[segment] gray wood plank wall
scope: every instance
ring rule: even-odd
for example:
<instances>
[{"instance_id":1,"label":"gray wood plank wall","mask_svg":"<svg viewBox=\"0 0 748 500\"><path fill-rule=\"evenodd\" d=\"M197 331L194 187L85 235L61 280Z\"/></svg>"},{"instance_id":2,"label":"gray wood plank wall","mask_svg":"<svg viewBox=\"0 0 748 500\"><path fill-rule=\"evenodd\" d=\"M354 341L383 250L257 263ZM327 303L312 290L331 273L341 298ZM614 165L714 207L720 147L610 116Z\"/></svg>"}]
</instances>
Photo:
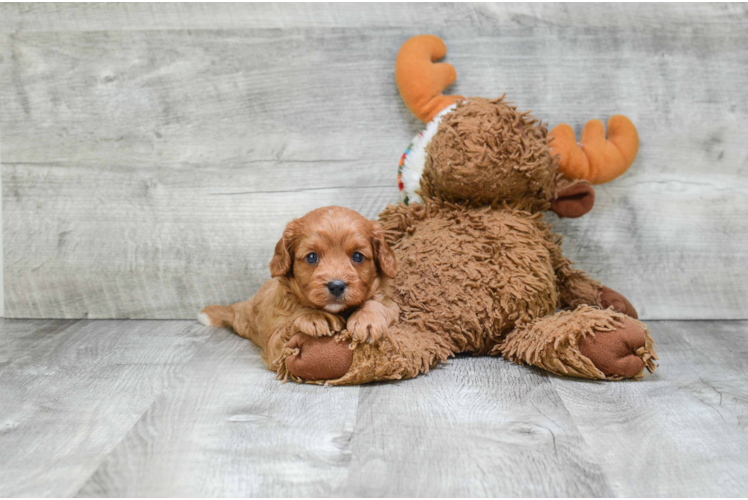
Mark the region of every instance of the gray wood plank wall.
<instances>
[{"instance_id":1,"label":"gray wood plank wall","mask_svg":"<svg viewBox=\"0 0 748 500\"><path fill-rule=\"evenodd\" d=\"M595 210L583 219L557 222L569 256L595 277L628 296L646 319L746 319L748 311L748 148L745 125L748 120L748 8L744 5L472 5L110 4L4 4L0 6L0 103L5 311L7 317L62 318L192 318L204 304L238 301L250 296L268 276L267 263L285 222L315 207L331 204L349 206L372 218L388 203L398 200L395 180L397 159L421 125L399 100L393 77L394 58L402 41L424 31L443 36L459 76L453 90L464 95L496 96L506 92L513 101L553 125L565 121L579 129L586 120L624 112L637 123L642 141L639 156L629 174L599 189Z\"/></svg>"}]
</instances>

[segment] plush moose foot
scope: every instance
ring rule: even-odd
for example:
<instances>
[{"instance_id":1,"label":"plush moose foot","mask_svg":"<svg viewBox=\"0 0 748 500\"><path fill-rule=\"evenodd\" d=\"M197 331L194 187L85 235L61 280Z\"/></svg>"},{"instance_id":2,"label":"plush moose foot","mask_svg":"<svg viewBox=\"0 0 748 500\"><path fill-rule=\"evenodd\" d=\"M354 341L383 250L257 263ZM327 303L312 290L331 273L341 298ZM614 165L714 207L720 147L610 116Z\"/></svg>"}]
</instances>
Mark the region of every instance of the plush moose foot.
<instances>
[{"instance_id":1,"label":"plush moose foot","mask_svg":"<svg viewBox=\"0 0 748 500\"><path fill-rule=\"evenodd\" d=\"M602 308L605 309L609 307L613 307L613 309L635 319L638 319L638 315L635 309L629 301L622 295L614 290L604 286L602 286L601 298L600 299Z\"/></svg>"},{"instance_id":2,"label":"plush moose foot","mask_svg":"<svg viewBox=\"0 0 748 500\"><path fill-rule=\"evenodd\" d=\"M646 330L640 323L625 316L621 321L622 326L610 331L598 331L593 335L587 335L579 339L578 345L579 351L591 361L597 369L604 373L607 378L637 378L643 375L645 368L652 372L654 368L653 360L657 358L651 341L648 337Z\"/></svg>"},{"instance_id":3,"label":"plush moose foot","mask_svg":"<svg viewBox=\"0 0 748 500\"><path fill-rule=\"evenodd\" d=\"M349 348L349 342L339 341L333 337L312 337L303 333L298 333L289 340L288 347L295 352L285 359L286 366L291 375L297 378L308 381L320 381L338 379L347 373L351 366L353 359L353 350Z\"/></svg>"},{"instance_id":4,"label":"plush moose foot","mask_svg":"<svg viewBox=\"0 0 748 500\"><path fill-rule=\"evenodd\" d=\"M656 366L654 362L657 358L654 343L643 323L613 310L583 305L572 311L562 311L550 316L537 319L530 323L520 325L508 334L504 342L496 346L493 352L513 361L533 365L563 376L571 376L596 379L619 380L623 378L641 378L646 371L655 372Z\"/></svg>"},{"instance_id":5,"label":"plush moose foot","mask_svg":"<svg viewBox=\"0 0 748 500\"><path fill-rule=\"evenodd\" d=\"M389 328L386 336L377 343L357 342L350 337L350 331L331 337L311 337L301 333L295 334L284 348L284 352L276 361L278 379L291 377L294 381L330 385L344 385L361 384L378 381L403 380L428 372L430 368L440 362L446 361L452 354L452 350L443 340L441 334L409 325L395 324Z\"/></svg>"}]
</instances>

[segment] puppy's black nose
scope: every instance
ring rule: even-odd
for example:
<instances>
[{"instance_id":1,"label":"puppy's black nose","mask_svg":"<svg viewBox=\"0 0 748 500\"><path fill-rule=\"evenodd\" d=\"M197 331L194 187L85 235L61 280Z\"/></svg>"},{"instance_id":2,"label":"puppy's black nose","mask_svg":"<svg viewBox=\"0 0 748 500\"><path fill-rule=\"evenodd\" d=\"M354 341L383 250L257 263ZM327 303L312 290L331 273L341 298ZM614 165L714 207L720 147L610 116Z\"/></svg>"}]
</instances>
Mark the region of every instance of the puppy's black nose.
<instances>
[{"instance_id":1,"label":"puppy's black nose","mask_svg":"<svg viewBox=\"0 0 748 500\"><path fill-rule=\"evenodd\" d=\"M336 297L342 296L345 291L346 287L346 283L342 281L338 280L334 280L327 283L327 288L332 295Z\"/></svg>"}]
</instances>

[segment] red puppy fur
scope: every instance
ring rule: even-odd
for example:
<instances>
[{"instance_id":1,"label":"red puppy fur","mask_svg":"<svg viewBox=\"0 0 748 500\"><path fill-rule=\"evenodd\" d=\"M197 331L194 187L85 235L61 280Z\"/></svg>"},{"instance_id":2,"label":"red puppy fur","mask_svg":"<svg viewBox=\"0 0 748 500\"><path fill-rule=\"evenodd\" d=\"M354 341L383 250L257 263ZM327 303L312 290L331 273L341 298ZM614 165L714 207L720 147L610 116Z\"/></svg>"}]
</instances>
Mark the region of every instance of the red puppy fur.
<instances>
[{"instance_id":1,"label":"red puppy fur","mask_svg":"<svg viewBox=\"0 0 748 500\"><path fill-rule=\"evenodd\" d=\"M272 279L268 280L250 300L228 306L208 306L201 311L198 318L204 325L219 327L231 326L240 336L250 339L264 350L263 358L270 369L277 370L276 362L293 336L300 333L314 337L329 336L346 329L357 342L376 342L386 335L388 327L398 319L399 307L391 300L388 280L396 276L396 262L394 254L385 241L383 232L378 223L368 220L353 210L341 207L325 207L311 211L303 217L289 223L276 247L270 266Z\"/></svg>"}]
</instances>

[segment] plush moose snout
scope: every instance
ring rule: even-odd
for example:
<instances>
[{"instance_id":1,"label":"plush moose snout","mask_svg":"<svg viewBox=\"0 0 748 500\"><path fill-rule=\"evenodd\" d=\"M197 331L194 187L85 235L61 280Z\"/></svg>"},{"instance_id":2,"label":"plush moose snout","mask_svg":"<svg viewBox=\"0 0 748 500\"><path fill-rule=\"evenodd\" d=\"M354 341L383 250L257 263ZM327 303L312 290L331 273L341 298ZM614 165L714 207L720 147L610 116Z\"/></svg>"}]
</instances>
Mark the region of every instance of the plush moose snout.
<instances>
[{"instance_id":1,"label":"plush moose snout","mask_svg":"<svg viewBox=\"0 0 748 500\"><path fill-rule=\"evenodd\" d=\"M592 209L595 199L595 192L591 185L585 181L576 181L559 187L558 195L551 202L551 210L556 213L559 217L576 218L586 214Z\"/></svg>"}]
</instances>

